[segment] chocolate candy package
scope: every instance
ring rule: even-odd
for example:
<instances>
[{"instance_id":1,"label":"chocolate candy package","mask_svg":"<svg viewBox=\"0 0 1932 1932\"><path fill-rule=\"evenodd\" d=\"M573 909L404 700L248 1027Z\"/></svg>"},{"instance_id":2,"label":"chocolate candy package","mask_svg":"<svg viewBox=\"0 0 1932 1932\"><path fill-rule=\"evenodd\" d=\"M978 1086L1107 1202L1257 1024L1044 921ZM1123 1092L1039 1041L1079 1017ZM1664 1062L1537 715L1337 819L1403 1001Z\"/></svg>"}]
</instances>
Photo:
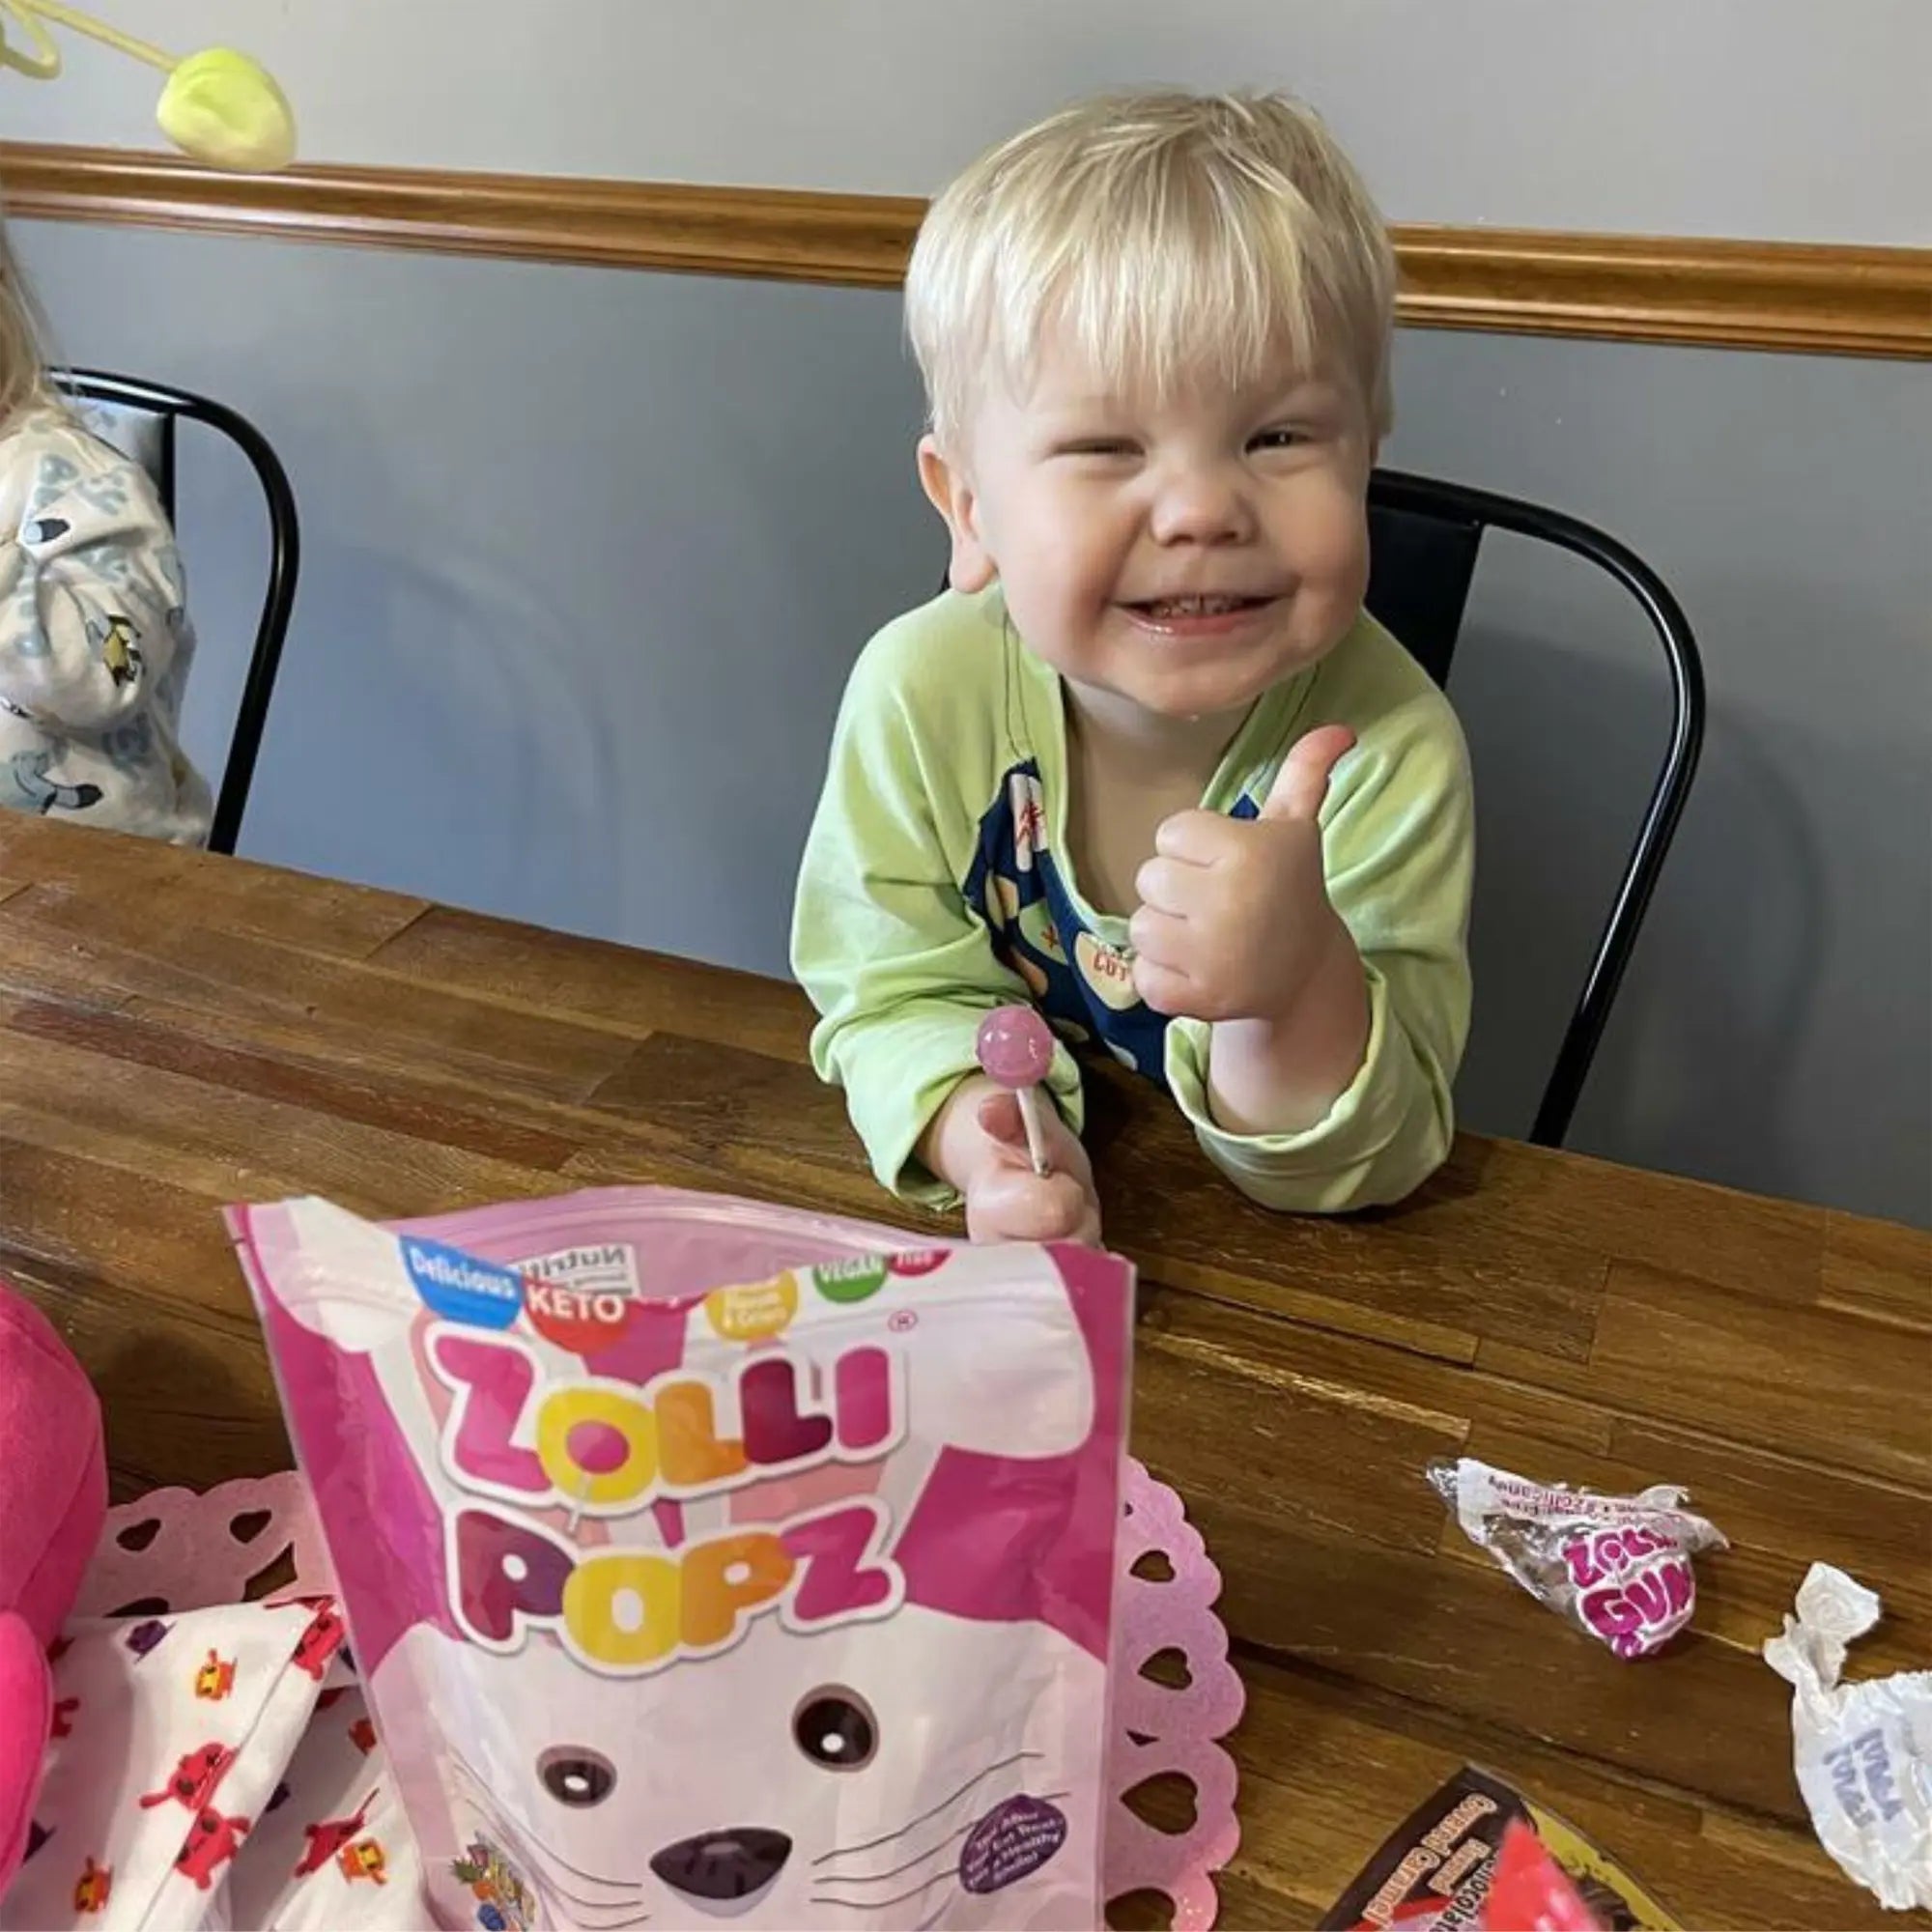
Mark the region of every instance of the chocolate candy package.
<instances>
[{"instance_id":1,"label":"chocolate candy package","mask_svg":"<svg viewBox=\"0 0 1932 1932\"><path fill-rule=\"evenodd\" d=\"M1526 1926L1593 1926L1604 1932L1679 1932L1679 1922L1573 1827L1487 1772L1465 1767L1429 1798L1383 1843L1320 1923L1325 1932L1518 1932Z\"/></svg>"},{"instance_id":2,"label":"chocolate candy package","mask_svg":"<svg viewBox=\"0 0 1932 1932\"><path fill-rule=\"evenodd\" d=\"M1094 1251L1020 1247L887 1252L892 1233L711 1197L638 1188L383 1229L313 1199L233 1210L230 1218L342 1591L351 1641L429 1874L427 1911L443 1927L1087 1927L1100 1923L1107 1685L1131 1317L1131 1269Z\"/></svg>"},{"instance_id":3,"label":"chocolate candy package","mask_svg":"<svg viewBox=\"0 0 1932 1932\"><path fill-rule=\"evenodd\" d=\"M1428 1477L1471 1541L1487 1550L1529 1594L1628 1661L1655 1654L1691 1622L1695 1600L1694 1553L1729 1546L1715 1525L1684 1508L1686 1492L1660 1485L1630 1497L1536 1483L1467 1458L1430 1464Z\"/></svg>"}]
</instances>

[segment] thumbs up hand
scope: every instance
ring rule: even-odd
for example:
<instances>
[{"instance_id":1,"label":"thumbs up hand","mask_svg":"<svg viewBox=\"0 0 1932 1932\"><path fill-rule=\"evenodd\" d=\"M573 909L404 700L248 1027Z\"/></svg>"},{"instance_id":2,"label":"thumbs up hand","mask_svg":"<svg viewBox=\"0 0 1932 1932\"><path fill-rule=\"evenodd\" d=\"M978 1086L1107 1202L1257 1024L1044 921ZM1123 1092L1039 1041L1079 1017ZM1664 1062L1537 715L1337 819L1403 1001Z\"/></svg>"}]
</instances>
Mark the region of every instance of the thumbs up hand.
<instances>
[{"instance_id":1,"label":"thumbs up hand","mask_svg":"<svg viewBox=\"0 0 1932 1932\"><path fill-rule=\"evenodd\" d=\"M1146 1004L1166 1014L1217 1023L1243 1020L1281 1022L1294 1009L1307 983L1348 935L1326 895L1319 817L1334 766L1355 742L1349 728L1333 724L1311 731L1291 749L1256 819L1243 821L1205 810L1186 810L1164 821L1156 836L1156 852L1136 876L1141 904L1130 923L1135 986Z\"/></svg>"}]
</instances>

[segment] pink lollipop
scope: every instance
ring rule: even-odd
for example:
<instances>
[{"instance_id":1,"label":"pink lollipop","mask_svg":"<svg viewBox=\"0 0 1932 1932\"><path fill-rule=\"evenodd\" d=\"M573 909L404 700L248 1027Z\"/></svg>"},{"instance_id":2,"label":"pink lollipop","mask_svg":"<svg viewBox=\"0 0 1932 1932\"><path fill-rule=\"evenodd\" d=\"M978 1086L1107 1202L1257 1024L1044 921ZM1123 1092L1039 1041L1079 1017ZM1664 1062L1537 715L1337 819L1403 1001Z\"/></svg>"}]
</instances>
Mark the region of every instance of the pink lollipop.
<instances>
[{"instance_id":1,"label":"pink lollipop","mask_svg":"<svg viewBox=\"0 0 1932 1932\"><path fill-rule=\"evenodd\" d=\"M1036 1010L1026 1006L1007 1006L988 1013L979 1029L976 1053L981 1069L993 1081L1014 1094L1018 1101L1036 1175L1049 1173L1038 1086L1045 1078L1053 1061L1055 1046L1053 1034Z\"/></svg>"}]
</instances>

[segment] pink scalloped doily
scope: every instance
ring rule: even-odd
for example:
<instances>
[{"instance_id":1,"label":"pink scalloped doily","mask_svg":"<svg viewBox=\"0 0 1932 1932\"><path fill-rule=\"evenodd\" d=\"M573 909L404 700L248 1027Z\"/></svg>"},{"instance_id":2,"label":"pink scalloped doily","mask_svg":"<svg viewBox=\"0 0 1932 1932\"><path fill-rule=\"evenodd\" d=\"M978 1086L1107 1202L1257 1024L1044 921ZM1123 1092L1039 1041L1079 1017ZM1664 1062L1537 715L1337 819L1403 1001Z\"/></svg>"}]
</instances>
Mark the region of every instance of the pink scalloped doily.
<instances>
[{"instance_id":1,"label":"pink scalloped doily","mask_svg":"<svg viewBox=\"0 0 1932 1932\"><path fill-rule=\"evenodd\" d=\"M1212 1875L1228 1863L1238 1844L1236 1764L1220 1742L1241 1718L1245 1690L1228 1657L1226 1631L1214 1609L1222 1579L1177 1493L1129 1458L1123 1487L1124 1519L1119 1551L1122 1568L1112 1664L1113 1735L1106 1771L1113 1801L1105 1837L1105 1882L1109 1900L1142 1889L1162 1892L1172 1904L1172 1932L1206 1932L1219 1914ZM1124 1801L1136 1786L1164 1774L1179 1776L1193 1789L1194 1822L1183 1834L1171 1834L1143 1822ZM1185 1682L1172 1689L1145 1673L1150 1662L1177 1652Z\"/></svg>"},{"instance_id":2,"label":"pink scalloped doily","mask_svg":"<svg viewBox=\"0 0 1932 1932\"><path fill-rule=\"evenodd\" d=\"M266 1601L334 1593L335 1584L307 1485L298 1473L290 1470L264 1478L233 1481L202 1493L180 1487L157 1490L111 1510L74 1608L79 1616L179 1613L245 1600L258 1593ZM284 1573L277 1587L263 1592L249 1586L279 1567Z\"/></svg>"},{"instance_id":3,"label":"pink scalloped doily","mask_svg":"<svg viewBox=\"0 0 1932 1932\"><path fill-rule=\"evenodd\" d=\"M1114 1732L1106 1767L1113 1803L1106 1829L1105 1882L1109 1900L1143 1890L1162 1893L1171 1903L1173 1932L1208 1932L1219 1913L1213 1874L1227 1864L1238 1843L1235 1763L1220 1743L1241 1717L1244 1690L1227 1656L1227 1634L1213 1608L1222 1581L1176 1493L1130 1458L1126 1463L1113 1672ZM286 1472L262 1479L233 1482L202 1493L179 1488L159 1490L111 1511L75 1610L84 1616L186 1611L245 1599L253 1582L280 1566L282 1576L266 1600L333 1593L333 1577L306 1486L298 1473ZM1125 1801L1135 1787L1165 1775L1192 1787L1194 1819L1187 1832L1174 1834L1143 1821ZM1180 1680L1166 1684L1147 1671L1156 1658L1168 1665L1159 1675Z\"/></svg>"}]
</instances>

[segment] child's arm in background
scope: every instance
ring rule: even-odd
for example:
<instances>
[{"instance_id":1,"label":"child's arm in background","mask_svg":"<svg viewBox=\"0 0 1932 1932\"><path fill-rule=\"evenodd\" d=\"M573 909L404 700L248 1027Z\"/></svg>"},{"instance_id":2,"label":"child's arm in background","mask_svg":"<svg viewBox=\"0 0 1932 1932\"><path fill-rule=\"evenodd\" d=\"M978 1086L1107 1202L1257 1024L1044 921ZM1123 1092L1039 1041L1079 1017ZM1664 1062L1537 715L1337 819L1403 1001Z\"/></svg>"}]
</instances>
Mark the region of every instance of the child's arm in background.
<instances>
[{"instance_id":1,"label":"child's arm in background","mask_svg":"<svg viewBox=\"0 0 1932 1932\"><path fill-rule=\"evenodd\" d=\"M0 698L36 724L52 730L100 735L142 709L173 667L183 631L184 581L173 536L147 476L129 462L104 460L99 470L82 476L65 455L43 450L31 459L39 466L16 526L0 532Z\"/></svg>"},{"instance_id":2,"label":"child's arm in background","mask_svg":"<svg viewBox=\"0 0 1932 1932\"><path fill-rule=\"evenodd\" d=\"M960 890L987 798L975 801L969 695L948 690L921 652L920 612L875 639L853 672L835 734L827 779L804 856L794 914L792 968L822 1016L811 1042L819 1076L845 1089L850 1115L881 1183L911 1200L943 1209L964 1197L975 1236L1024 1238L1092 1237L1098 1230L1086 1156L1077 1140L1081 1097L1078 1070L1063 1047L1046 1085L1070 1125L1055 1121L1055 1186L1037 1181L1018 1146L1016 1111L996 1102L977 1071L979 1023L995 1007L1028 1000L1026 986L996 959L985 926L969 908Z\"/></svg>"},{"instance_id":3,"label":"child's arm in background","mask_svg":"<svg viewBox=\"0 0 1932 1932\"><path fill-rule=\"evenodd\" d=\"M1466 928L1473 875L1473 799L1463 735L1447 703L1416 674L1410 695L1364 726L1356 749L1337 766L1320 815L1321 862L1337 945L1319 949L1297 1006L1277 1025L1177 1019L1169 1032L1168 1071L1175 1093L1208 1155L1255 1201L1285 1211L1336 1212L1401 1200L1442 1164L1454 1137L1451 1087L1466 1040L1470 997ZM1283 1122L1279 1131L1254 1130L1269 1113Z\"/></svg>"}]
</instances>

